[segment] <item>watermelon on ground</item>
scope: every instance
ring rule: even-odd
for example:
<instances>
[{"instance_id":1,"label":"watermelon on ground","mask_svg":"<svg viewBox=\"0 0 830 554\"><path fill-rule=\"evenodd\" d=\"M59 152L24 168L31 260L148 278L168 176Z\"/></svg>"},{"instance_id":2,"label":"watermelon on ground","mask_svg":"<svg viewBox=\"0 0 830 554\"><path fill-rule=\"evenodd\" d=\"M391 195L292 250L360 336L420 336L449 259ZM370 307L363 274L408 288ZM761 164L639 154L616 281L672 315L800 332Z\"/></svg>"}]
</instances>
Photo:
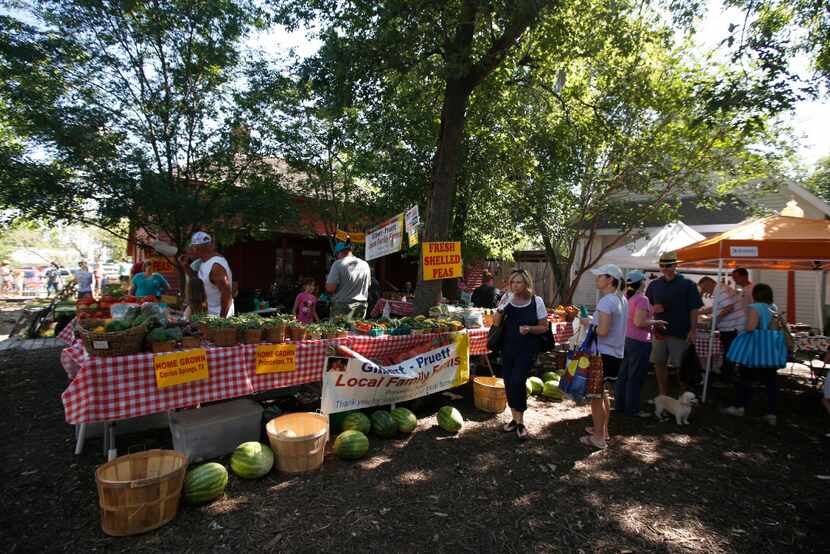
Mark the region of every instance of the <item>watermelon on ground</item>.
<instances>
[{"instance_id":1,"label":"watermelon on ground","mask_svg":"<svg viewBox=\"0 0 830 554\"><path fill-rule=\"evenodd\" d=\"M543 390L544 382L538 377L534 377L527 378L526 387L529 383L529 389L531 390L531 394L536 395L540 394Z\"/></svg>"},{"instance_id":2,"label":"watermelon on ground","mask_svg":"<svg viewBox=\"0 0 830 554\"><path fill-rule=\"evenodd\" d=\"M351 411L339 412L331 414L329 417L330 427L333 432L338 432L342 430L342 426L343 422L347 416L353 413L357 412L353 410Z\"/></svg>"},{"instance_id":3,"label":"watermelon on ground","mask_svg":"<svg viewBox=\"0 0 830 554\"><path fill-rule=\"evenodd\" d=\"M403 433L411 433L417 426L417 418L413 412L404 407L397 407L390 412L398 426L398 430Z\"/></svg>"},{"instance_id":4,"label":"watermelon on ground","mask_svg":"<svg viewBox=\"0 0 830 554\"><path fill-rule=\"evenodd\" d=\"M527 380L526 381L526 392L528 396L532 395L533 393L533 388L531 383L529 379Z\"/></svg>"},{"instance_id":5,"label":"watermelon on ground","mask_svg":"<svg viewBox=\"0 0 830 554\"><path fill-rule=\"evenodd\" d=\"M211 501L223 495L228 481L228 473L224 466L218 463L210 462L201 465L187 472L183 486L183 496L185 501L193 504Z\"/></svg>"},{"instance_id":6,"label":"watermelon on ground","mask_svg":"<svg viewBox=\"0 0 830 554\"><path fill-rule=\"evenodd\" d=\"M439 426L446 431L453 433L459 432L463 425L463 418L460 412L455 408L449 405L443 407L438 411L437 418Z\"/></svg>"},{"instance_id":7,"label":"watermelon on ground","mask_svg":"<svg viewBox=\"0 0 830 554\"><path fill-rule=\"evenodd\" d=\"M553 399L557 399L559 400L564 399L564 394L559 387L558 381L548 381L544 383L542 394L544 396Z\"/></svg>"},{"instance_id":8,"label":"watermelon on ground","mask_svg":"<svg viewBox=\"0 0 830 554\"><path fill-rule=\"evenodd\" d=\"M369 446L369 441L366 435L359 431L353 430L346 430L339 434L334 442L333 448L334 454L341 458L350 460L362 458L367 453Z\"/></svg>"},{"instance_id":9,"label":"watermelon on ground","mask_svg":"<svg viewBox=\"0 0 830 554\"><path fill-rule=\"evenodd\" d=\"M342 430L356 430L366 435L370 432L372 425L370 420L366 415L361 412L354 412L347 415L342 422Z\"/></svg>"},{"instance_id":10,"label":"watermelon on ground","mask_svg":"<svg viewBox=\"0 0 830 554\"><path fill-rule=\"evenodd\" d=\"M371 414L372 431L381 438L392 438L398 433L398 426L396 421L388 411L384 410L377 410Z\"/></svg>"},{"instance_id":11,"label":"watermelon on ground","mask_svg":"<svg viewBox=\"0 0 830 554\"><path fill-rule=\"evenodd\" d=\"M274 462L274 456L273 452L269 446L257 441L249 441L238 446L233 453L230 460L230 465L233 472L240 477L247 479L257 479L267 474L273 466Z\"/></svg>"},{"instance_id":12,"label":"watermelon on ground","mask_svg":"<svg viewBox=\"0 0 830 554\"><path fill-rule=\"evenodd\" d=\"M541 378L544 383L546 383L550 381L558 381L560 376L556 373L552 371L548 371L543 374Z\"/></svg>"}]
</instances>

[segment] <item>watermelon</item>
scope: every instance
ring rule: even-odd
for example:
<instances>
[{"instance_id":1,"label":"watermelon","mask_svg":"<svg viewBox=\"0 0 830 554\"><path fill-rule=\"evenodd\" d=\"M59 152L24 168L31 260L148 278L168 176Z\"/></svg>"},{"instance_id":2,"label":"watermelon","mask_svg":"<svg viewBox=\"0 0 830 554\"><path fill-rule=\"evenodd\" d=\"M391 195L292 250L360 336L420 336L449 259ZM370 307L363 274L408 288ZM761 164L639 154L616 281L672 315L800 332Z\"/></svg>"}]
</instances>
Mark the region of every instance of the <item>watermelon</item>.
<instances>
[{"instance_id":1,"label":"watermelon","mask_svg":"<svg viewBox=\"0 0 830 554\"><path fill-rule=\"evenodd\" d=\"M365 434L356 430L345 430L336 437L333 447L334 454L341 458L350 460L362 458L367 453L369 446L369 440Z\"/></svg>"},{"instance_id":2,"label":"watermelon","mask_svg":"<svg viewBox=\"0 0 830 554\"><path fill-rule=\"evenodd\" d=\"M559 400L564 399L564 395L559 387L559 383L557 379L557 381L549 381L545 382L543 388L542 395L546 397Z\"/></svg>"},{"instance_id":3,"label":"watermelon","mask_svg":"<svg viewBox=\"0 0 830 554\"><path fill-rule=\"evenodd\" d=\"M390 411L392 417L395 421L397 423L398 429L401 433L411 433L417 426L417 419L414 413L408 409L403 407L398 407Z\"/></svg>"},{"instance_id":4,"label":"watermelon","mask_svg":"<svg viewBox=\"0 0 830 554\"><path fill-rule=\"evenodd\" d=\"M455 408L449 405L441 408L438 412L437 418L439 426L446 431L453 433L459 432L463 425L463 418L460 412Z\"/></svg>"},{"instance_id":5,"label":"watermelon","mask_svg":"<svg viewBox=\"0 0 830 554\"><path fill-rule=\"evenodd\" d=\"M353 410L351 411L339 412L330 414L329 418L329 422L331 430L335 432L339 432L342 428L343 422L348 415L358 412Z\"/></svg>"},{"instance_id":6,"label":"watermelon","mask_svg":"<svg viewBox=\"0 0 830 554\"><path fill-rule=\"evenodd\" d=\"M527 379L526 384L530 390L532 395L536 395L541 393L543 389L544 383L541 378L535 377L531 377Z\"/></svg>"},{"instance_id":7,"label":"watermelon","mask_svg":"<svg viewBox=\"0 0 830 554\"><path fill-rule=\"evenodd\" d=\"M526 392L528 396L532 395L533 393L533 388L529 379L527 380L526 381Z\"/></svg>"},{"instance_id":8,"label":"watermelon","mask_svg":"<svg viewBox=\"0 0 830 554\"><path fill-rule=\"evenodd\" d=\"M371 414L372 431L381 438L392 438L397 434L398 428L397 423L390 413L390 412L383 410L377 410Z\"/></svg>"},{"instance_id":9,"label":"watermelon","mask_svg":"<svg viewBox=\"0 0 830 554\"><path fill-rule=\"evenodd\" d=\"M369 418L361 412L355 412L348 415L343 419L342 426L343 431L350 430L355 430L359 431L365 435L369 433L372 427L372 424Z\"/></svg>"},{"instance_id":10,"label":"watermelon","mask_svg":"<svg viewBox=\"0 0 830 554\"><path fill-rule=\"evenodd\" d=\"M541 378L544 383L546 383L550 381L558 381L559 379L559 375L553 371L549 371L544 373Z\"/></svg>"},{"instance_id":11,"label":"watermelon","mask_svg":"<svg viewBox=\"0 0 830 554\"><path fill-rule=\"evenodd\" d=\"M187 472L183 487L183 495L186 502L194 504L211 501L223 495L226 486L228 482L228 473L225 467L218 463L210 462L199 466Z\"/></svg>"},{"instance_id":12,"label":"watermelon","mask_svg":"<svg viewBox=\"0 0 830 554\"><path fill-rule=\"evenodd\" d=\"M273 466L274 462L274 456L273 452L269 446L257 441L249 441L238 446L233 453L230 460L230 465L233 472L240 477L247 479L257 479L267 474Z\"/></svg>"}]
</instances>

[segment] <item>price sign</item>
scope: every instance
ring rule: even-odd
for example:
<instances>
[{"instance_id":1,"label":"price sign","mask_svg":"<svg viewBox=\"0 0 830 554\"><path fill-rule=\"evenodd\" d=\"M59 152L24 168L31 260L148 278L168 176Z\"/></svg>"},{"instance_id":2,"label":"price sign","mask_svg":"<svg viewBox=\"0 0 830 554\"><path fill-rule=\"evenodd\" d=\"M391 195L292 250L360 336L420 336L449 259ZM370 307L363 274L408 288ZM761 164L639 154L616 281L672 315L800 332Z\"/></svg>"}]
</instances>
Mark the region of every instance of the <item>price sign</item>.
<instances>
[{"instance_id":1,"label":"price sign","mask_svg":"<svg viewBox=\"0 0 830 554\"><path fill-rule=\"evenodd\" d=\"M195 349L186 351L167 354L159 354L154 357L154 367L156 375L156 382L159 389L190 382L209 379L209 374L206 353L205 349Z\"/></svg>"},{"instance_id":2,"label":"price sign","mask_svg":"<svg viewBox=\"0 0 830 554\"><path fill-rule=\"evenodd\" d=\"M296 371L296 344L258 344L256 347L256 374L264 374Z\"/></svg>"}]
</instances>

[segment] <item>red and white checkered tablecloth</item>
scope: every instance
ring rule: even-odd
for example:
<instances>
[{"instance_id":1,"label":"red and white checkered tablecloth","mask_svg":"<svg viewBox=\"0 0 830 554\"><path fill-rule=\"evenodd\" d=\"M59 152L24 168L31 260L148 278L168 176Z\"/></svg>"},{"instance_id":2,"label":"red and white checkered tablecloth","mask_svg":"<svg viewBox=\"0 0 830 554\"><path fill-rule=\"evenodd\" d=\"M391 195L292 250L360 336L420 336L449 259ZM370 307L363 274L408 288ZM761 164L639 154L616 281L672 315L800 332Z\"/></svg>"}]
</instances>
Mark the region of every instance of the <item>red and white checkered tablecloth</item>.
<instances>
[{"instance_id":1,"label":"red and white checkered tablecloth","mask_svg":"<svg viewBox=\"0 0 830 554\"><path fill-rule=\"evenodd\" d=\"M208 380L192 382L161 389L157 389L153 361L154 355L149 353L117 357L100 357L87 355L78 341L63 351L61 359L72 381L62 395L66 421L73 424L120 420L213 401L244 396L257 392L321 380L324 361L330 346L342 344L369 358L388 357L403 351L434 335L417 336L349 337L334 340L304 341L298 343L296 355L296 370L291 372L257 375L255 371L255 345L239 345L232 348L206 348L210 375ZM487 329L469 330L471 355L486 354Z\"/></svg>"},{"instance_id":2,"label":"red and white checkered tablecloth","mask_svg":"<svg viewBox=\"0 0 830 554\"><path fill-rule=\"evenodd\" d=\"M695 342L695 346L696 352L704 369L706 366L706 360L709 354L709 333L698 332ZM718 335L716 332L713 343L712 358L712 368L719 368L722 362L723 356L723 352L721 343Z\"/></svg>"},{"instance_id":3,"label":"red and white checkered tablecloth","mask_svg":"<svg viewBox=\"0 0 830 554\"><path fill-rule=\"evenodd\" d=\"M556 343L565 343L574 335L574 331L572 322L558 322L552 324L554 337Z\"/></svg>"},{"instance_id":4,"label":"red and white checkered tablecloth","mask_svg":"<svg viewBox=\"0 0 830 554\"><path fill-rule=\"evenodd\" d=\"M387 302L390 304L390 312L392 315L405 316L411 316L414 312L414 305L409 302L397 301L381 298L377 302L374 306L370 315L370 317L375 318L380 317Z\"/></svg>"},{"instance_id":5,"label":"red and white checkered tablecloth","mask_svg":"<svg viewBox=\"0 0 830 554\"><path fill-rule=\"evenodd\" d=\"M76 322L76 318L73 318L62 330L56 337L65 343L70 345L74 342L75 336L74 331L74 327Z\"/></svg>"}]
</instances>

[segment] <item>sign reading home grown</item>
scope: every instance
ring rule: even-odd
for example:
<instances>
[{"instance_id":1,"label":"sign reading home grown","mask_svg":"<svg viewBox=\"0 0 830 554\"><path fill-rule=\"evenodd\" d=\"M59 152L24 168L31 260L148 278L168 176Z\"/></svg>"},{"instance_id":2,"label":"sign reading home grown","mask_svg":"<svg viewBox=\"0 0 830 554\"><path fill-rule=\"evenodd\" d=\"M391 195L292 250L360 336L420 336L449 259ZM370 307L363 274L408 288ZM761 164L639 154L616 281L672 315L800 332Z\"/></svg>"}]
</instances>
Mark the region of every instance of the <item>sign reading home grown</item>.
<instances>
[{"instance_id":1,"label":"sign reading home grown","mask_svg":"<svg viewBox=\"0 0 830 554\"><path fill-rule=\"evenodd\" d=\"M422 245L422 256L423 280L431 280L457 278L462 276L461 242L424 242Z\"/></svg>"},{"instance_id":2,"label":"sign reading home grown","mask_svg":"<svg viewBox=\"0 0 830 554\"><path fill-rule=\"evenodd\" d=\"M349 240L354 244L361 244L365 243L365 234L362 232L345 231L338 228L335 233L335 237L338 242L345 242Z\"/></svg>"},{"instance_id":3,"label":"sign reading home grown","mask_svg":"<svg viewBox=\"0 0 830 554\"><path fill-rule=\"evenodd\" d=\"M449 334L441 339L426 339L405 354L412 355L392 365L382 366L362 356L350 357L328 357L324 367L321 410L326 414L403 402L452 388L465 383L469 380L469 338L466 332Z\"/></svg>"},{"instance_id":4,"label":"sign reading home grown","mask_svg":"<svg viewBox=\"0 0 830 554\"><path fill-rule=\"evenodd\" d=\"M263 374L289 372L296 370L296 344L258 344L256 347L255 360L256 374Z\"/></svg>"},{"instance_id":5,"label":"sign reading home grown","mask_svg":"<svg viewBox=\"0 0 830 554\"><path fill-rule=\"evenodd\" d=\"M401 250L404 226L404 214L399 214L368 230L365 237L365 258L367 261L381 257Z\"/></svg>"},{"instance_id":6,"label":"sign reading home grown","mask_svg":"<svg viewBox=\"0 0 830 554\"><path fill-rule=\"evenodd\" d=\"M180 384L209 379L208 364L205 349L201 348L166 354L158 354L154 356L154 365L157 387L161 389Z\"/></svg>"}]
</instances>

